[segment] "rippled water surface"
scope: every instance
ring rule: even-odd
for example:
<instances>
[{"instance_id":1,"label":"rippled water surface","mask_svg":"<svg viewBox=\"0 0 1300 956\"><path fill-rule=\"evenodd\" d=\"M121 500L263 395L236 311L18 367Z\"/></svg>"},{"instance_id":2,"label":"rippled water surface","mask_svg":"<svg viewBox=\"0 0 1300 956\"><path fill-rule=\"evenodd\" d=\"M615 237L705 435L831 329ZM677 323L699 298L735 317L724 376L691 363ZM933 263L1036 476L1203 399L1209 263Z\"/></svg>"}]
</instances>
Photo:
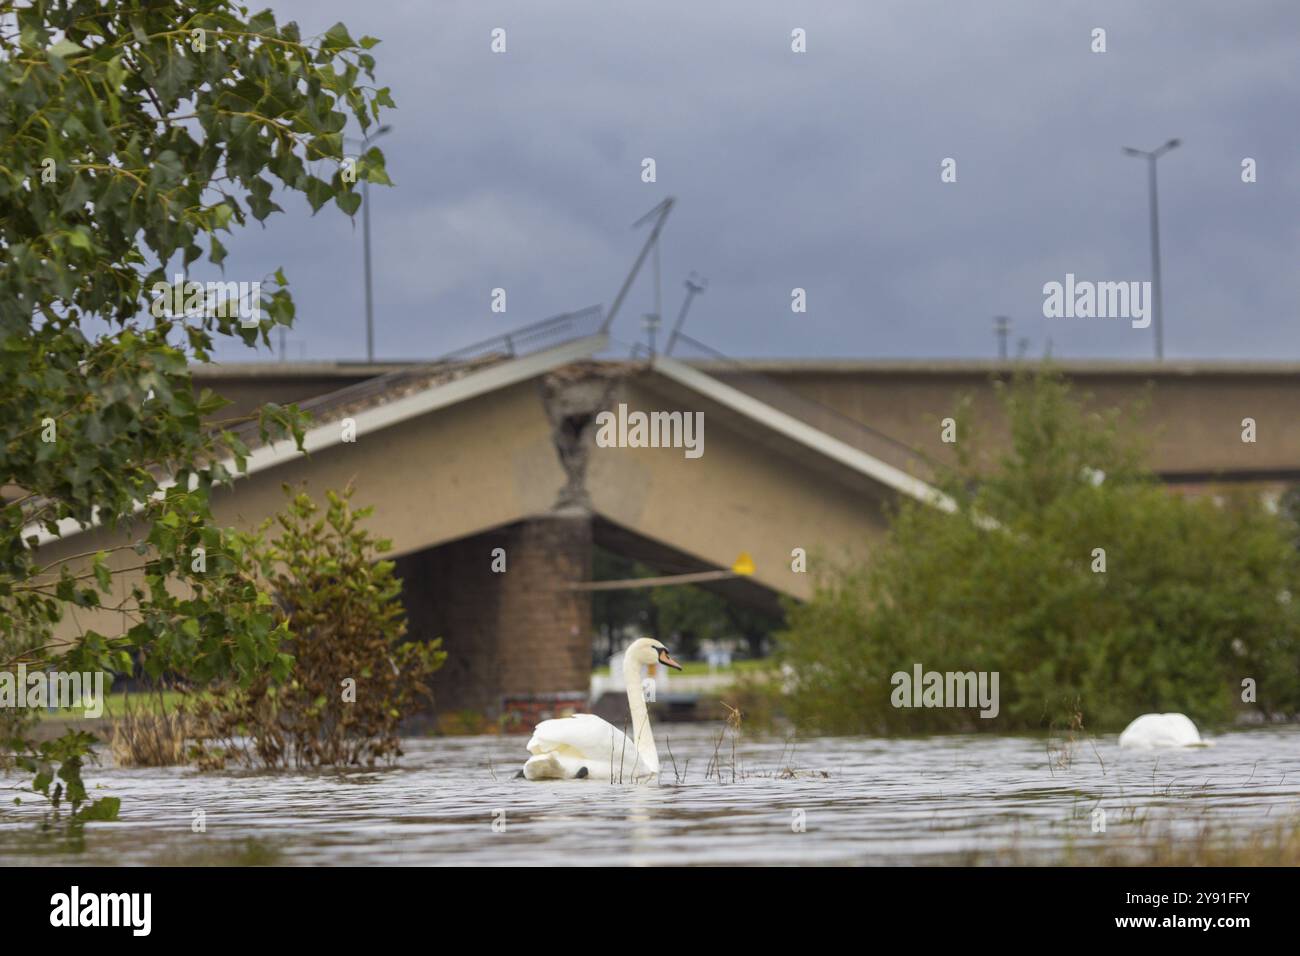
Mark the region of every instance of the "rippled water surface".
<instances>
[{"instance_id":1,"label":"rippled water surface","mask_svg":"<svg viewBox=\"0 0 1300 956\"><path fill-rule=\"evenodd\" d=\"M1125 840L1139 846L1159 831L1191 834L1207 825L1238 836L1300 815L1300 727L1221 733L1212 748L1144 753L1119 750L1114 735L1075 743L1070 760L1051 753L1043 737L1002 737L746 739L737 742L733 783L730 744L722 749L723 783L704 775L714 748L717 727L673 725L657 731L665 771L657 785L614 785L583 781L532 783L511 778L523 761L523 737L409 739L399 766L384 770L277 774L93 767L85 775L96 791L122 797L121 822L87 825L82 841L56 850L34 835L35 805L0 810L0 863L78 863L483 864L958 863L988 860L1055 862L1105 841ZM1105 809L1107 833L1094 833L1092 810ZM194 810L203 810L206 833L193 833ZM15 787L22 779L9 775L0 786ZM666 736L681 776L667 758Z\"/></svg>"}]
</instances>

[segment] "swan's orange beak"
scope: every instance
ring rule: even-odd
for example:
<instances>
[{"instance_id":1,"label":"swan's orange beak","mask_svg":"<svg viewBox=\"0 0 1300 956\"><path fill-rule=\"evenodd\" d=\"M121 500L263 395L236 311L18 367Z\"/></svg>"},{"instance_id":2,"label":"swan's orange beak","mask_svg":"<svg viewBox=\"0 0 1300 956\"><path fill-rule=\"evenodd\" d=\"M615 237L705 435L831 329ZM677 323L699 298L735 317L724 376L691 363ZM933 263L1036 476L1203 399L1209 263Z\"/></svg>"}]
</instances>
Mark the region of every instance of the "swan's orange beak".
<instances>
[{"instance_id":1,"label":"swan's orange beak","mask_svg":"<svg viewBox=\"0 0 1300 956\"><path fill-rule=\"evenodd\" d=\"M682 670L682 666L670 656L666 649L662 649L659 653L658 658L659 662L667 666L678 670Z\"/></svg>"}]
</instances>

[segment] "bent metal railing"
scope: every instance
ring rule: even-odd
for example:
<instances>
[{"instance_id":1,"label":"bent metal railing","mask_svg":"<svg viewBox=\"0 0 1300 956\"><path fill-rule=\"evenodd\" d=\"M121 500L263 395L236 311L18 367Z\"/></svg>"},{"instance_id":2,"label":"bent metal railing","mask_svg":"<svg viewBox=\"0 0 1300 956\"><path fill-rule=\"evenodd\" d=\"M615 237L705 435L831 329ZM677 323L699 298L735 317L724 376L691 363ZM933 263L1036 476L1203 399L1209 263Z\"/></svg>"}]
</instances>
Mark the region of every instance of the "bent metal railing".
<instances>
[{"instance_id":1,"label":"bent metal railing","mask_svg":"<svg viewBox=\"0 0 1300 956\"><path fill-rule=\"evenodd\" d=\"M504 362L520 358L601 333L602 307L598 305L572 312L564 313L505 332L445 354L427 362L403 367L295 404L300 410L310 413L315 424L343 417L348 413L456 380L470 373ZM229 429L248 445L258 442L258 423L254 421Z\"/></svg>"}]
</instances>

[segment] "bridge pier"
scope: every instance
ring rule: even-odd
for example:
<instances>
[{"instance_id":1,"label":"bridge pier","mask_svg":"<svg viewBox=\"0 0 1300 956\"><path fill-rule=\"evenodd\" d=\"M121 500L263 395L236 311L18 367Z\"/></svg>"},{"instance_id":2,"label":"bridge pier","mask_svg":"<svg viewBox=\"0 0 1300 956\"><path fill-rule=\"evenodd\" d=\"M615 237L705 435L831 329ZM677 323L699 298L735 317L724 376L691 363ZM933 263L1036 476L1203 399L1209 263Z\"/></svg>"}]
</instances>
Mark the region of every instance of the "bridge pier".
<instances>
[{"instance_id":1,"label":"bridge pier","mask_svg":"<svg viewBox=\"0 0 1300 956\"><path fill-rule=\"evenodd\" d=\"M402 579L410 638L426 640L441 636L449 658L432 680L435 714L471 711L493 720L505 716L508 729L527 730L537 721L569 710L586 711L591 671L591 594L569 590L564 585L591 579L592 521L590 513L579 508L543 515L399 558L397 573Z\"/></svg>"}]
</instances>

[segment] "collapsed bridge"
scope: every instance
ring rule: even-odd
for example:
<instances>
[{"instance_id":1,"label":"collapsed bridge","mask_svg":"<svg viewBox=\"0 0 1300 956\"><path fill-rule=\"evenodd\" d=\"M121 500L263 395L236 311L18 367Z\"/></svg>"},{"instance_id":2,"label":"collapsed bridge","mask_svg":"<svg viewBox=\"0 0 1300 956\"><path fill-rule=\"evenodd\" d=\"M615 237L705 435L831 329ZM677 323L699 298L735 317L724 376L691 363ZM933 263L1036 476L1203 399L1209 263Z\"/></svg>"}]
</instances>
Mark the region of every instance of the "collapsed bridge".
<instances>
[{"instance_id":1,"label":"collapsed bridge","mask_svg":"<svg viewBox=\"0 0 1300 956\"><path fill-rule=\"evenodd\" d=\"M709 585L732 600L775 610L780 595L808 598L814 576L791 568L795 548L810 555L810 569L847 558L867 560L885 532L887 507L900 496L941 501L928 480L944 454L942 422L966 395L995 440L1005 440L991 382L1013 370L1008 362L769 361L733 364L680 337L700 357L597 360L608 347L598 308L556 317L430 363L373 366L342 363L228 365L195 369L196 383L234 401L228 414L246 414L266 402L297 402L314 414L305 457L289 441L253 449L245 476L214 494L213 511L219 523L250 529L282 507L281 483L305 483L314 495L355 482L355 503L374 507L369 528L392 541L413 639L443 638L450 656L434 684L439 711L473 710L491 717L512 709L527 719L587 698L592 650L590 593L572 586L589 581L595 544L677 574L727 568L741 551L753 556L754 574ZM1144 405L1155 470L1174 487L1195 492L1220 483L1244 484L1271 494L1300 479L1300 366L1287 363L1093 363L1057 364L1100 407ZM687 415L700 422L702 453L597 440L601 415L620 408ZM100 548L132 531L72 528L40 545L45 564ZM69 608L63 627L68 637L90 627L111 635L127 627L113 612ZM1242 420L1256 422L1257 442L1242 442ZM129 596L132 575L114 575L114 588Z\"/></svg>"}]
</instances>

